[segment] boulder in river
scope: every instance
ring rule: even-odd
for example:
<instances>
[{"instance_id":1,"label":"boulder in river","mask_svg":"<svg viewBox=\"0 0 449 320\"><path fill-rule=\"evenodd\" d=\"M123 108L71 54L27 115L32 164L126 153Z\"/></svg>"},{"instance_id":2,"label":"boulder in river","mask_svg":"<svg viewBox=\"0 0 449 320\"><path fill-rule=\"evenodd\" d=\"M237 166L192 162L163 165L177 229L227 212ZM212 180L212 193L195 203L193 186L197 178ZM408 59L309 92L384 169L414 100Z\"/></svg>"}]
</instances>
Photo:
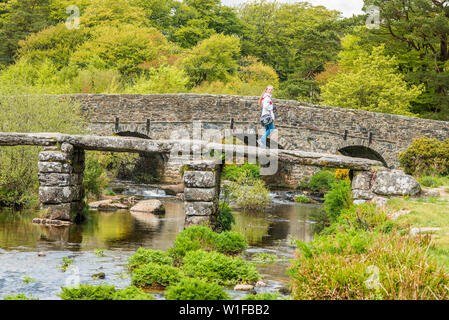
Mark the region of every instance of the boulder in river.
<instances>
[{"instance_id":1,"label":"boulder in river","mask_svg":"<svg viewBox=\"0 0 449 320\"><path fill-rule=\"evenodd\" d=\"M164 190L167 195L171 195L176 196L177 194L184 193L184 184L178 184L176 185L165 185L161 186L161 189Z\"/></svg>"},{"instance_id":2,"label":"boulder in river","mask_svg":"<svg viewBox=\"0 0 449 320\"><path fill-rule=\"evenodd\" d=\"M104 200L92 202L88 204L90 208L94 209L103 210L125 210L129 208L129 206L115 199L108 199Z\"/></svg>"},{"instance_id":3,"label":"boulder in river","mask_svg":"<svg viewBox=\"0 0 449 320\"><path fill-rule=\"evenodd\" d=\"M135 212L138 213L165 213L165 208L163 204L160 200L154 199L152 200L146 200L138 202L138 203L131 208L131 213Z\"/></svg>"}]
</instances>

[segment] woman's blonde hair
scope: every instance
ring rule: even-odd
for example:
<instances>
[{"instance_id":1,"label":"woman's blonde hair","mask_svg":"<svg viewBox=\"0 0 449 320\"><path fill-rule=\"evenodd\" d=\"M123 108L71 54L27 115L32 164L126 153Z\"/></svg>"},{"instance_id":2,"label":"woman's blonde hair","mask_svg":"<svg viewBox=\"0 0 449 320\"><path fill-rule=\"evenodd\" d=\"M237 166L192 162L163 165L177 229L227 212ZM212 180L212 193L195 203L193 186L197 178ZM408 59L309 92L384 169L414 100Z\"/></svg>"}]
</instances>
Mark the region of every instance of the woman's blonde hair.
<instances>
[{"instance_id":1,"label":"woman's blonde hair","mask_svg":"<svg viewBox=\"0 0 449 320\"><path fill-rule=\"evenodd\" d=\"M259 108L262 104L262 101L265 93L266 93L269 88L272 88L273 90L273 86L271 85L270 85L266 87L259 100L258 104Z\"/></svg>"}]
</instances>

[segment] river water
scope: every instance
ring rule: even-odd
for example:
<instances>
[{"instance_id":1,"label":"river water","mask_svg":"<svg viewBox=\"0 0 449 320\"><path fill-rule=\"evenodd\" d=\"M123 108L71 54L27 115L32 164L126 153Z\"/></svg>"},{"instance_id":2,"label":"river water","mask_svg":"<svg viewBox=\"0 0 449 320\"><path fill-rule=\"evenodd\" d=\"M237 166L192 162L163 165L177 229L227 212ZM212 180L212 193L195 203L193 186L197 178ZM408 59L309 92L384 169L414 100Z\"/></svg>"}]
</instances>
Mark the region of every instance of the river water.
<instances>
[{"instance_id":1,"label":"river water","mask_svg":"<svg viewBox=\"0 0 449 320\"><path fill-rule=\"evenodd\" d=\"M41 299L58 299L61 286L70 285L73 278L79 277L81 283L95 284L112 284L120 288L130 285L130 277L126 267L126 260L140 247L165 250L171 247L176 235L184 228L184 213L183 202L165 195L164 191L152 186L138 185L130 183L116 182L122 194L141 196L145 199L157 198L164 202L166 209L165 215L161 216L148 215L144 216L136 216L127 211L91 211L87 220L83 224L66 227L49 227L31 224L32 219L37 216L37 212L27 212L15 213L9 210L0 210L0 297L22 293ZM313 240L312 227L313 222L308 219L309 215L320 208L317 206L296 204L282 199L282 193L271 193L272 203L265 213L252 214L233 212L236 222L233 229L244 234L249 244L244 256L245 260L254 260L253 255L259 253L275 254L278 258L274 263L256 265L268 286L255 289L258 292L276 292L288 283L288 277L285 273L294 251L294 239L309 241ZM64 273L60 267L64 258L75 260ZM106 279L92 280L92 275L104 271ZM236 300L246 293L228 290ZM163 299L163 293L154 293L156 298Z\"/></svg>"}]
</instances>

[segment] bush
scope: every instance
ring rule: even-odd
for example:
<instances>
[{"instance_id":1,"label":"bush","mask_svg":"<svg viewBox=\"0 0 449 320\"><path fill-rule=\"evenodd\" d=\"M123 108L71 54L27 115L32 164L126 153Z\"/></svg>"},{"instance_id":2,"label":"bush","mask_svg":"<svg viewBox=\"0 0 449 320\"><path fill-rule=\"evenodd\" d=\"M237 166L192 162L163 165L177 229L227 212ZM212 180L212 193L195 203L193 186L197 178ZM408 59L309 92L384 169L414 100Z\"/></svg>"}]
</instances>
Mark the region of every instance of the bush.
<instances>
[{"instance_id":1,"label":"bush","mask_svg":"<svg viewBox=\"0 0 449 320\"><path fill-rule=\"evenodd\" d=\"M64 300L154 300L153 296L145 293L141 290L135 287L129 287L125 289L117 289L112 285L102 285L94 286L86 284L83 284L78 287L70 288L62 287L62 292L58 295Z\"/></svg>"},{"instance_id":2,"label":"bush","mask_svg":"<svg viewBox=\"0 0 449 320\"><path fill-rule=\"evenodd\" d=\"M95 156L87 152L83 183L88 198L93 197L99 199L102 195L104 189L108 186L109 182L105 169L100 164Z\"/></svg>"},{"instance_id":3,"label":"bush","mask_svg":"<svg viewBox=\"0 0 449 320\"><path fill-rule=\"evenodd\" d=\"M11 85L0 80L0 132L46 132L81 133L84 123L79 106L68 98L52 98L48 96L38 94L19 84ZM26 207L37 201L38 187L38 174L37 170L38 154L43 149L30 146L19 146L15 147L2 148L0 152L0 206Z\"/></svg>"},{"instance_id":4,"label":"bush","mask_svg":"<svg viewBox=\"0 0 449 320\"><path fill-rule=\"evenodd\" d=\"M238 177L236 181L231 183L229 187L230 195L233 200L234 200L236 205L246 211L258 211L263 209L270 203L269 190L265 187L265 182L259 179L255 179L247 172Z\"/></svg>"},{"instance_id":5,"label":"bush","mask_svg":"<svg viewBox=\"0 0 449 320\"><path fill-rule=\"evenodd\" d=\"M253 178L256 179L260 178L260 166L252 164L244 164L240 166L236 165L228 165L224 166L222 174L222 179L225 180L237 181L240 176L244 175L248 175Z\"/></svg>"},{"instance_id":6,"label":"bush","mask_svg":"<svg viewBox=\"0 0 449 320\"><path fill-rule=\"evenodd\" d=\"M331 171L327 170L323 170L314 174L311 178L309 183L301 186L302 189L306 189L323 194L327 192L331 189L332 184L336 182L336 180L335 176Z\"/></svg>"},{"instance_id":7,"label":"bush","mask_svg":"<svg viewBox=\"0 0 449 320\"><path fill-rule=\"evenodd\" d=\"M191 226L177 235L173 247L169 249L169 255L175 259L179 263L181 259L185 256L187 252L201 249L207 251L217 250L222 253L227 254L237 254L244 251L247 246L244 236L236 232L229 231L221 233L217 233L211 230L210 228L202 226Z\"/></svg>"},{"instance_id":8,"label":"bush","mask_svg":"<svg viewBox=\"0 0 449 320\"><path fill-rule=\"evenodd\" d=\"M299 254L292 267L288 272L291 277L293 291L292 295L294 299L317 300L342 300L353 299L357 300L372 299L407 300L448 299L449 293L447 289L449 282L449 275L432 260L428 259L427 252L428 243L423 243L421 239L402 237L394 234L386 235L362 231L356 232L353 229L349 232L341 232L333 236L319 237L310 244L298 243Z\"/></svg>"},{"instance_id":9,"label":"bush","mask_svg":"<svg viewBox=\"0 0 449 320\"><path fill-rule=\"evenodd\" d=\"M217 252L207 252L200 250L192 251L187 253L183 261L184 264L182 269L187 276L198 278L224 285L233 285L243 283L254 283L259 280L260 276L254 266L250 263L245 261L239 257L233 258Z\"/></svg>"},{"instance_id":10,"label":"bush","mask_svg":"<svg viewBox=\"0 0 449 320\"><path fill-rule=\"evenodd\" d=\"M424 137L415 139L405 152L399 155L399 161L405 172L408 174L420 176L425 175L445 175L449 174L449 139L442 141L431 138Z\"/></svg>"},{"instance_id":11,"label":"bush","mask_svg":"<svg viewBox=\"0 0 449 320\"><path fill-rule=\"evenodd\" d=\"M331 222L336 221L342 210L351 206L353 202L351 186L351 182L347 180L342 180L342 181L331 183L331 189L325 196L325 203L324 201L325 209Z\"/></svg>"},{"instance_id":12,"label":"bush","mask_svg":"<svg viewBox=\"0 0 449 320\"><path fill-rule=\"evenodd\" d=\"M244 251L247 247L245 238L243 234L236 232L228 231L217 235L215 242L215 247L217 251L225 254L229 254L233 255L238 254Z\"/></svg>"},{"instance_id":13,"label":"bush","mask_svg":"<svg viewBox=\"0 0 449 320\"><path fill-rule=\"evenodd\" d=\"M221 202L220 205L220 210L218 216L217 223L218 221L218 228L222 231L228 231L232 229L232 224L234 224L235 220L232 214L232 211L229 205L225 202Z\"/></svg>"},{"instance_id":14,"label":"bush","mask_svg":"<svg viewBox=\"0 0 449 320\"><path fill-rule=\"evenodd\" d=\"M131 277L132 284L138 287L149 288L162 288L167 286L178 282L183 278L183 274L180 269L176 268L172 266L165 265L161 265L156 263L148 263L139 268L133 270Z\"/></svg>"},{"instance_id":15,"label":"bush","mask_svg":"<svg viewBox=\"0 0 449 320\"><path fill-rule=\"evenodd\" d=\"M299 195L295 197L295 202L299 203L306 204L312 203L312 200L307 197L303 195Z\"/></svg>"},{"instance_id":16,"label":"bush","mask_svg":"<svg viewBox=\"0 0 449 320\"><path fill-rule=\"evenodd\" d=\"M154 263L164 265L173 265L173 259L167 254L169 253L159 250L157 250L140 248L128 259L128 266L130 270L142 267L146 264L150 263Z\"/></svg>"},{"instance_id":17,"label":"bush","mask_svg":"<svg viewBox=\"0 0 449 320\"><path fill-rule=\"evenodd\" d=\"M230 298L229 294L224 291L222 287L214 283L205 282L205 281L198 279L185 278L177 284L168 287L166 291L166 299L169 300L229 300Z\"/></svg>"}]
</instances>

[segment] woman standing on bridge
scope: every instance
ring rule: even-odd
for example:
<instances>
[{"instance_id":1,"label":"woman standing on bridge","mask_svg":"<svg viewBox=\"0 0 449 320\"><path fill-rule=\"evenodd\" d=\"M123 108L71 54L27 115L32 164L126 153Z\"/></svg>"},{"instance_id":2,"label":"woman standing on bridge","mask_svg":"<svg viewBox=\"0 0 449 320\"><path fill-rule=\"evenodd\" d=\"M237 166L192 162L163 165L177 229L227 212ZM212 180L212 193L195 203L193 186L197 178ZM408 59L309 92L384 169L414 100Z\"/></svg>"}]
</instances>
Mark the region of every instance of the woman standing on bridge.
<instances>
[{"instance_id":1,"label":"woman standing on bridge","mask_svg":"<svg viewBox=\"0 0 449 320\"><path fill-rule=\"evenodd\" d=\"M258 140L258 144L263 147L266 147L267 138L274 130L274 122L275 118L274 113L274 106L272 102L272 96L273 86L269 85L265 90L259 100L259 107L262 106L262 111L260 119L261 125L265 128L265 132L262 137Z\"/></svg>"}]
</instances>

